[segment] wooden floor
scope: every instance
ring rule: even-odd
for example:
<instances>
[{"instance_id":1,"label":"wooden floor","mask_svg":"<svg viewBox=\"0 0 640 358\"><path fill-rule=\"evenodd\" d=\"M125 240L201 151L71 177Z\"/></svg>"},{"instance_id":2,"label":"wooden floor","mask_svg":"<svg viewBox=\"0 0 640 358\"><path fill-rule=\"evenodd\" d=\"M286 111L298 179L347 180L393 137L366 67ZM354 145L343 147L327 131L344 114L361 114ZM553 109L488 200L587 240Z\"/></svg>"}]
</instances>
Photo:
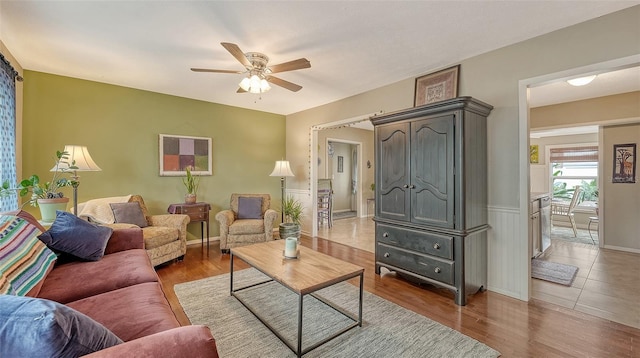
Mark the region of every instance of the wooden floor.
<instances>
[{"instance_id":1,"label":"wooden floor","mask_svg":"<svg viewBox=\"0 0 640 358\"><path fill-rule=\"evenodd\" d=\"M467 306L462 307L454 304L450 292L427 285L419 286L401 279L392 274L377 276L374 271L374 254L323 239L313 239L302 237L302 245L361 266L365 268L365 290L450 327L482 342L501 352L503 357L640 357L640 330L549 303L534 299L528 303L491 292L483 292L469 297ZM168 298L181 324L190 324L173 292L173 285L229 272L229 255L220 255L218 243L212 242L209 252L199 246L190 246L183 262L166 265L157 270ZM236 268L246 267L238 262Z\"/></svg>"}]
</instances>

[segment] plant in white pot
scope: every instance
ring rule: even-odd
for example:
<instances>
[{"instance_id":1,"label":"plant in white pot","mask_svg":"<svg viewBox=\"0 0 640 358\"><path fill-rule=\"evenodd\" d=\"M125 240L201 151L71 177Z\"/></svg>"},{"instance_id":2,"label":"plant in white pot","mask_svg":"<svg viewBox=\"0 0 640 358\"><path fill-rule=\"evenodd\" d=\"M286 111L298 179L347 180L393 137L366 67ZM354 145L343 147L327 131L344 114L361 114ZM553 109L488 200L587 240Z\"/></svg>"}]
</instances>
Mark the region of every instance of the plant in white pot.
<instances>
[{"instance_id":1,"label":"plant in white pot","mask_svg":"<svg viewBox=\"0 0 640 358\"><path fill-rule=\"evenodd\" d=\"M290 237L300 238L301 224L301 220L303 216L304 207L300 202L291 196L287 196L283 202L283 208L282 208L285 218L285 222L279 225L279 230L280 238L283 239Z\"/></svg>"},{"instance_id":2,"label":"plant in white pot","mask_svg":"<svg viewBox=\"0 0 640 358\"><path fill-rule=\"evenodd\" d=\"M27 203L32 206L40 208L42 221L49 222L54 222L56 215L56 210L65 210L69 200L60 189L73 185L74 181L62 176L67 173L70 174L76 169L75 162L68 162L68 153L63 151L56 151L55 164L52 170L53 174L52 180L43 183L37 175L31 175L28 179L24 179L18 183L18 187L12 187L8 181L3 182L0 195L5 196L15 194L17 191L21 197L31 193L30 199L22 204L24 207Z\"/></svg>"},{"instance_id":3,"label":"plant in white pot","mask_svg":"<svg viewBox=\"0 0 640 358\"><path fill-rule=\"evenodd\" d=\"M186 176L183 180L183 183L188 192L185 195L185 203L192 204L196 203L197 199L197 190L199 186L199 177L192 175L190 165L186 169Z\"/></svg>"}]
</instances>

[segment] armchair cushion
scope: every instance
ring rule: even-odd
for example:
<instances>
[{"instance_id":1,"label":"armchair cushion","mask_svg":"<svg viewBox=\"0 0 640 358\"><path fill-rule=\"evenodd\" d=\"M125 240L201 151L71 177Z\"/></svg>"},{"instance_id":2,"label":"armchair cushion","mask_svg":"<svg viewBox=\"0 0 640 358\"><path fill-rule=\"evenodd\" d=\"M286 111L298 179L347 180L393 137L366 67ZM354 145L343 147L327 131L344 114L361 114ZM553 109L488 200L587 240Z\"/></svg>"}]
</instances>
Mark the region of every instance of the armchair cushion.
<instances>
[{"instance_id":1,"label":"armchair cushion","mask_svg":"<svg viewBox=\"0 0 640 358\"><path fill-rule=\"evenodd\" d=\"M242 197L242 196L238 198L238 210L237 219L263 219L262 206L262 197Z\"/></svg>"},{"instance_id":2,"label":"armchair cushion","mask_svg":"<svg viewBox=\"0 0 640 358\"><path fill-rule=\"evenodd\" d=\"M138 202L130 202L126 203L111 203L109 204L113 212L115 223L126 223L133 224L141 228L147 227L148 225L147 221Z\"/></svg>"},{"instance_id":3,"label":"armchair cushion","mask_svg":"<svg viewBox=\"0 0 640 358\"><path fill-rule=\"evenodd\" d=\"M61 211L57 211L55 220L50 229L37 237L49 247L49 248L72 255L83 260L92 261L98 261L103 257L108 241L112 233L112 229L108 227L95 225L79 218L71 213Z\"/></svg>"},{"instance_id":4,"label":"armchair cushion","mask_svg":"<svg viewBox=\"0 0 640 358\"><path fill-rule=\"evenodd\" d=\"M58 303L43 299L6 295L0 295L0 341L4 343L0 347L0 356L5 357L75 357L95 352L124 342L102 325L89 317L73 309Z\"/></svg>"},{"instance_id":5,"label":"armchair cushion","mask_svg":"<svg viewBox=\"0 0 640 358\"><path fill-rule=\"evenodd\" d=\"M264 221L261 219L246 219L242 220L238 220L229 226L229 234L235 235L256 234L264 234L265 230Z\"/></svg>"}]
</instances>

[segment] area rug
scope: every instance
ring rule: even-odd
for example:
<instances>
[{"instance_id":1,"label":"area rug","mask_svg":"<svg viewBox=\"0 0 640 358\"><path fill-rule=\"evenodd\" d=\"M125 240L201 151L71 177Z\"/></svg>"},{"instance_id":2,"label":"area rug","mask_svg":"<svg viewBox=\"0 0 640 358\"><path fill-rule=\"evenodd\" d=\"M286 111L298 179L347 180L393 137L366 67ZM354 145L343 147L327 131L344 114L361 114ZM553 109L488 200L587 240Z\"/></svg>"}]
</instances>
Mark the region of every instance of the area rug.
<instances>
[{"instance_id":1,"label":"area rug","mask_svg":"<svg viewBox=\"0 0 640 358\"><path fill-rule=\"evenodd\" d=\"M498 357L501 353L461 333L365 291L363 313L363 326L351 330L308 353L304 357ZM206 279L175 285L174 290L185 312L192 324L206 325L211 329L221 357L295 357L294 353L254 316L235 298L229 295L229 274L224 274ZM297 330L297 296L279 284L273 282L242 291L243 299L249 301L250 306L259 308L261 314L291 342L295 342ZM306 296L304 301L303 348L349 323L347 318L310 296ZM319 291L319 295L353 314L357 314L358 304L358 288L348 283L341 283ZM234 272L234 287L240 287L265 280L266 276L253 268Z\"/></svg>"},{"instance_id":2,"label":"area rug","mask_svg":"<svg viewBox=\"0 0 640 358\"><path fill-rule=\"evenodd\" d=\"M579 268L575 266L558 263L536 259L532 259L531 264L531 274L533 278L535 278L552 282L567 286L571 286L575 278Z\"/></svg>"},{"instance_id":3,"label":"area rug","mask_svg":"<svg viewBox=\"0 0 640 358\"><path fill-rule=\"evenodd\" d=\"M343 219L356 217L357 212L355 211L342 211L340 212L333 212L332 215L333 220L338 220Z\"/></svg>"},{"instance_id":4,"label":"area rug","mask_svg":"<svg viewBox=\"0 0 640 358\"><path fill-rule=\"evenodd\" d=\"M591 237L589 234L589 230L577 229L577 236L574 236L573 230L570 227L552 226L551 235L551 239L556 239L571 242L592 245L598 245L598 234L596 225L592 225Z\"/></svg>"}]
</instances>

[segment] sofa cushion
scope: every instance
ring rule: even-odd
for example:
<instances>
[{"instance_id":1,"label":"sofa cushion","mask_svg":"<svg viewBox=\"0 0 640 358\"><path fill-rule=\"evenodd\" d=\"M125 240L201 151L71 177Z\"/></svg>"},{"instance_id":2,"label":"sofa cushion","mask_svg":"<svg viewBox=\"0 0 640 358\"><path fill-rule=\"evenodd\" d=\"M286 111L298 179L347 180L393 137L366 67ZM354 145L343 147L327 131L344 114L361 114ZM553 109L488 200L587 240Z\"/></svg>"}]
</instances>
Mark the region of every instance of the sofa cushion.
<instances>
[{"instance_id":1,"label":"sofa cushion","mask_svg":"<svg viewBox=\"0 0 640 358\"><path fill-rule=\"evenodd\" d=\"M80 300L68 303L68 306L86 314L102 324L125 341L131 340L180 326L162 290L160 282L144 283L93 296Z\"/></svg>"},{"instance_id":2,"label":"sofa cushion","mask_svg":"<svg viewBox=\"0 0 640 358\"><path fill-rule=\"evenodd\" d=\"M142 229L145 246L145 249L149 250L158 247L162 246L175 241L179 240L180 234L179 230L173 227L153 226L149 226Z\"/></svg>"},{"instance_id":3,"label":"sofa cushion","mask_svg":"<svg viewBox=\"0 0 640 358\"><path fill-rule=\"evenodd\" d=\"M0 294L24 295L36 297L46 277L54 266L57 256L36 237L42 232L24 219L15 216L3 215L0 219Z\"/></svg>"},{"instance_id":4,"label":"sofa cushion","mask_svg":"<svg viewBox=\"0 0 640 358\"><path fill-rule=\"evenodd\" d=\"M151 265L150 260L145 250L141 249L132 249L105 255L102 260L93 262L72 262L56 266L45 281L40 292L39 297L65 303L145 282L158 282L158 276Z\"/></svg>"},{"instance_id":5,"label":"sofa cushion","mask_svg":"<svg viewBox=\"0 0 640 358\"><path fill-rule=\"evenodd\" d=\"M89 317L73 309L52 301L35 298L6 295L0 295L0 357L77 357L107 348L124 342L102 325Z\"/></svg>"},{"instance_id":6,"label":"sofa cushion","mask_svg":"<svg viewBox=\"0 0 640 358\"><path fill-rule=\"evenodd\" d=\"M263 219L262 208L262 197L246 197L242 196L238 198L238 208L237 219Z\"/></svg>"},{"instance_id":7,"label":"sofa cushion","mask_svg":"<svg viewBox=\"0 0 640 358\"><path fill-rule=\"evenodd\" d=\"M235 234L233 235L244 234L256 234L265 233L264 220L260 219L248 219L244 220L238 220L233 222L229 227L229 234Z\"/></svg>"},{"instance_id":8,"label":"sofa cushion","mask_svg":"<svg viewBox=\"0 0 640 358\"><path fill-rule=\"evenodd\" d=\"M128 202L126 203L111 203L109 204L113 212L115 223L126 223L133 224L141 228L148 226L147 221L138 202Z\"/></svg>"},{"instance_id":9,"label":"sofa cushion","mask_svg":"<svg viewBox=\"0 0 640 358\"><path fill-rule=\"evenodd\" d=\"M112 233L112 229L108 227L100 226L90 223L70 213L62 211L57 211L55 220L49 230L39 236L39 239L45 243L49 248L72 255L83 260L92 261L98 261L103 257L107 242Z\"/></svg>"}]
</instances>

